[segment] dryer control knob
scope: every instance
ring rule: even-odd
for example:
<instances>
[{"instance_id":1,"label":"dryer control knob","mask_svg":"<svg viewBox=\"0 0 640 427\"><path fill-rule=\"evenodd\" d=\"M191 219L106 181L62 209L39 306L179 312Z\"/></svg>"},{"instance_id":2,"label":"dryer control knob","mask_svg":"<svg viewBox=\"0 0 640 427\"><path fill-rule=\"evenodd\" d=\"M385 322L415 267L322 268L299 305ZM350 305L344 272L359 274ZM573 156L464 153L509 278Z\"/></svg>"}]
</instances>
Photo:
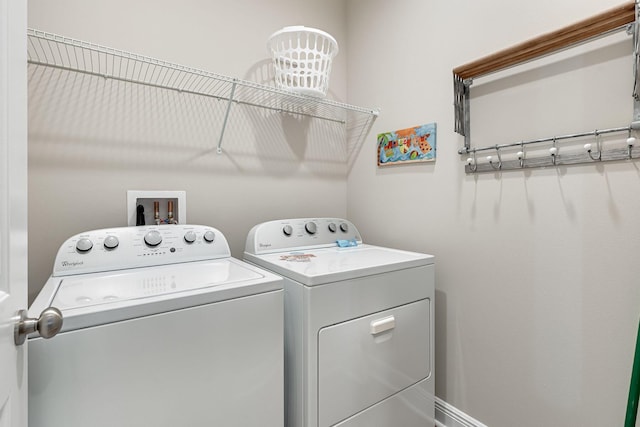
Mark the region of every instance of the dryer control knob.
<instances>
[{"instance_id":1,"label":"dryer control knob","mask_svg":"<svg viewBox=\"0 0 640 427\"><path fill-rule=\"evenodd\" d=\"M317 227L315 223L313 222L309 222L305 224L305 229L307 232L307 233L312 235L316 233L317 231Z\"/></svg>"},{"instance_id":2,"label":"dryer control knob","mask_svg":"<svg viewBox=\"0 0 640 427\"><path fill-rule=\"evenodd\" d=\"M117 237L112 235L108 235L104 240L103 244L105 248L110 250L114 249L119 245L119 241Z\"/></svg>"},{"instance_id":3,"label":"dryer control knob","mask_svg":"<svg viewBox=\"0 0 640 427\"><path fill-rule=\"evenodd\" d=\"M333 233L335 233L337 231L337 227L335 223L330 223L328 226L329 231Z\"/></svg>"},{"instance_id":4,"label":"dryer control knob","mask_svg":"<svg viewBox=\"0 0 640 427\"><path fill-rule=\"evenodd\" d=\"M205 232L203 238L207 243L211 243L215 240L215 236L214 232L209 230Z\"/></svg>"},{"instance_id":5,"label":"dryer control knob","mask_svg":"<svg viewBox=\"0 0 640 427\"><path fill-rule=\"evenodd\" d=\"M293 232L293 229L291 225L285 225L282 230L285 235L287 236L291 236Z\"/></svg>"},{"instance_id":6,"label":"dryer control knob","mask_svg":"<svg viewBox=\"0 0 640 427\"><path fill-rule=\"evenodd\" d=\"M76 247L77 251L82 252L82 253L87 252L91 250L93 246L93 244L91 240L87 238L83 238L77 241Z\"/></svg>"},{"instance_id":7,"label":"dryer control knob","mask_svg":"<svg viewBox=\"0 0 640 427\"><path fill-rule=\"evenodd\" d=\"M341 223L340 225L340 229L341 231L346 233L347 231L348 233L348 224L346 223Z\"/></svg>"},{"instance_id":8,"label":"dryer control knob","mask_svg":"<svg viewBox=\"0 0 640 427\"><path fill-rule=\"evenodd\" d=\"M153 247L157 246L162 242L162 238L161 234L157 231L155 230L151 230L153 231L149 231L144 237L144 240L147 245Z\"/></svg>"},{"instance_id":9,"label":"dryer control knob","mask_svg":"<svg viewBox=\"0 0 640 427\"><path fill-rule=\"evenodd\" d=\"M196 233L193 231L189 231L185 233L184 238L185 242L189 244L194 243L196 239Z\"/></svg>"}]
</instances>

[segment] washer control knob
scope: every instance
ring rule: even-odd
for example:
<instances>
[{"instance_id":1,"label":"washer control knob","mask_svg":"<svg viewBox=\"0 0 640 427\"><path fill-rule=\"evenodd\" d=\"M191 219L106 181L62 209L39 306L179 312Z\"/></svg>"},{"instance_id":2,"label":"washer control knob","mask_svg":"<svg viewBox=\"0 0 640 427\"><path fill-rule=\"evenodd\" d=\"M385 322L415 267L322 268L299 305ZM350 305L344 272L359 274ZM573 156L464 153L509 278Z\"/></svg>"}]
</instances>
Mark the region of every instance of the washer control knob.
<instances>
[{"instance_id":1,"label":"washer control knob","mask_svg":"<svg viewBox=\"0 0 640 427\"><path fill-rule=\"evenodd\" d=\"M317 231L317 227L315 223L313 222L309 222L305 224L305 229L307 232L307 233L312 235L316 233Z\"/></svg>"},{"instance_id":2,"label":"washer control knob","mask_svg":"<svg viewBox=\"0 0 640 427\"><path fill-rule=\"evenodd\" d=\"M196 238L196 233L193 231L187 231L184 236L184 239L186 243L190 244L195 242Z\"/></svg>"},{"instance_id":3,"label":"washer control knob","mask_svg":"<svg viewBox=\"0 0 640 427\"><path fill-rule=\"evenodd\" d=\"M112 235L108 235L104 240L103 244L106 249L111 250L115 249L119 245L119 241L117 237Z\"/></svg>"},{"instance_id":4,"label":"washer control knob","mask_svg":"<svg viewBox=\"0 0 640 427\"><path fill-rule=\"evenodd\" d=\"M162 242L162 238L161 233L155 230L151 230L153 231L149 231L144 237L144 240L147 245L153 247L157 246Z\"/></svg>"},{"instance_id":5,"label":"washer control knob","mask_svg":"<svg viewBox=\"0 0 640 427\"><path fill-rule=\"evenodd\" d=\"M86 238L81 238L76 244L76 248L78 252L84 253L89 251L92 249L93 245L92 241L90 239Z\"/></svg>"},{"instance_id":6,"label":"washer control knob","mask_svg":"<svg viewBox=\"0 0 640 427\"><path fill-rule=\"evenodd\" d=\"M285 235L287 236L291 236L293 232L293 229L291 225L285 225L282 230Z\"/></svg>"},{"instance_id":7,"label":"washer control knob","mask_svg":"<svg viewBox=\"0 0 640 427\"><path fill-rule=\"evenodd\" d=\"M203 239L208 243L212 243L215 239L215 234L214 232L209 230L204 233Z\"/></svg>"},{"instance_id":8,"label":"washer control knob","mask_svg":"<svg viewBox=\"0 0 640 427\"><path fill-rule=\"evenodd\" d=\"M348 224L343 222L343 223L340 224L340 229L341 231L346 233L347 231L348 233Z\"/></svg>"},{"instance_id":9,"label":"washer control knob","mask_svg":"<svg viewBox=\"0 0 640 427\"><path fill-rule=\"evenodd\" d=\"M330 223L328 226L329 231L333 233L335 233L337 231L337 227L335 223Z\"/></svg>"}]
</instances>

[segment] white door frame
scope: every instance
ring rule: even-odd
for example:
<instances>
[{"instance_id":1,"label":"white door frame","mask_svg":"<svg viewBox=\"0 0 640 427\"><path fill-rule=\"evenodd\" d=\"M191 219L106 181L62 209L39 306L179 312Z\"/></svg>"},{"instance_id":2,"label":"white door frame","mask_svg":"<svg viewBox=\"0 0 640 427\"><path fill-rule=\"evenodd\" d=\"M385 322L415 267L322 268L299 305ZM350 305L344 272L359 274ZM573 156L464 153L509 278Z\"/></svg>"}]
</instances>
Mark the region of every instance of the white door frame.
<instances>
[{"instance_id":1,"label":"white door frame","mask_svg":"<svg viewBox=\"0 0 640 427\"><path fill-rule=\"evenodd\" d=\"M13 331L18 310L27 308L27 122L27 55L26 51L27 5L26 0L0 0L0 427L27 427L27 345L16 347L14 343Z\"/></svg>"}]
</instances>

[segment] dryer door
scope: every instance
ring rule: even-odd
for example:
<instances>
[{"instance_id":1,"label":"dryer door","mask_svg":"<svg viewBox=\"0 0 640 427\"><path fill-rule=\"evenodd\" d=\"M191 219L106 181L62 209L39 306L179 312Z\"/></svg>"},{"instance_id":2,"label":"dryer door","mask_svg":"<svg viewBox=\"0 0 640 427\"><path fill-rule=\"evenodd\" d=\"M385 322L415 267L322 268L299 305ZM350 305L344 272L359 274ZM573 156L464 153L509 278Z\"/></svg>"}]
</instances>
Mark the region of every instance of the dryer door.
<instances>
[{"instance_id":1,"label":"dryer door","mask_svg":"<svg viewBox=\"0 0 640 427\"><path fill-rule=\"evenodd\" d=\"M318 409L319 413L319 425L323 427L333 425L355 414L428 377L431 372L430 349L430 299L425 299L416 302L321 329L319 333L318 361L319 379Z\"/></svg>"}]
</instances>

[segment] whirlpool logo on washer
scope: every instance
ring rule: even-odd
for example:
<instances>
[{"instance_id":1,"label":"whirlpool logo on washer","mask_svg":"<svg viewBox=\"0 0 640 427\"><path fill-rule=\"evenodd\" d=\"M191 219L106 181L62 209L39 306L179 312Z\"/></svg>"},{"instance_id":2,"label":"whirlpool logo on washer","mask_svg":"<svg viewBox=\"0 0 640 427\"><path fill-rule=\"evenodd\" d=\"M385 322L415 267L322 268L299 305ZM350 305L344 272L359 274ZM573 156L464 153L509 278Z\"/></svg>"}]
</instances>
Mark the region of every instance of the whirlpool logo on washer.
<instances>
[{"instance_id":1,"label":"whirlpool logo on washer","mask_svg":"<svg viewBox=\"0 0 640 427\"><path fill-rule=\"evenodd\" d=\"M66 261L66 260L61 262L62 267L74 268L75 267L83 265L85 263L82 261Z\"/></svg>"},{"instance_id":2,"label":"whirlpool logo on washer","mask_svg":"<svg viewBox=\"0 0 640 427\"><path fill-rule=\"evenodd\" d=\"M259 243L259 247L262 248L268 248L272 246L272 244L268 243Z\"/></svg>"}]
</instances>

